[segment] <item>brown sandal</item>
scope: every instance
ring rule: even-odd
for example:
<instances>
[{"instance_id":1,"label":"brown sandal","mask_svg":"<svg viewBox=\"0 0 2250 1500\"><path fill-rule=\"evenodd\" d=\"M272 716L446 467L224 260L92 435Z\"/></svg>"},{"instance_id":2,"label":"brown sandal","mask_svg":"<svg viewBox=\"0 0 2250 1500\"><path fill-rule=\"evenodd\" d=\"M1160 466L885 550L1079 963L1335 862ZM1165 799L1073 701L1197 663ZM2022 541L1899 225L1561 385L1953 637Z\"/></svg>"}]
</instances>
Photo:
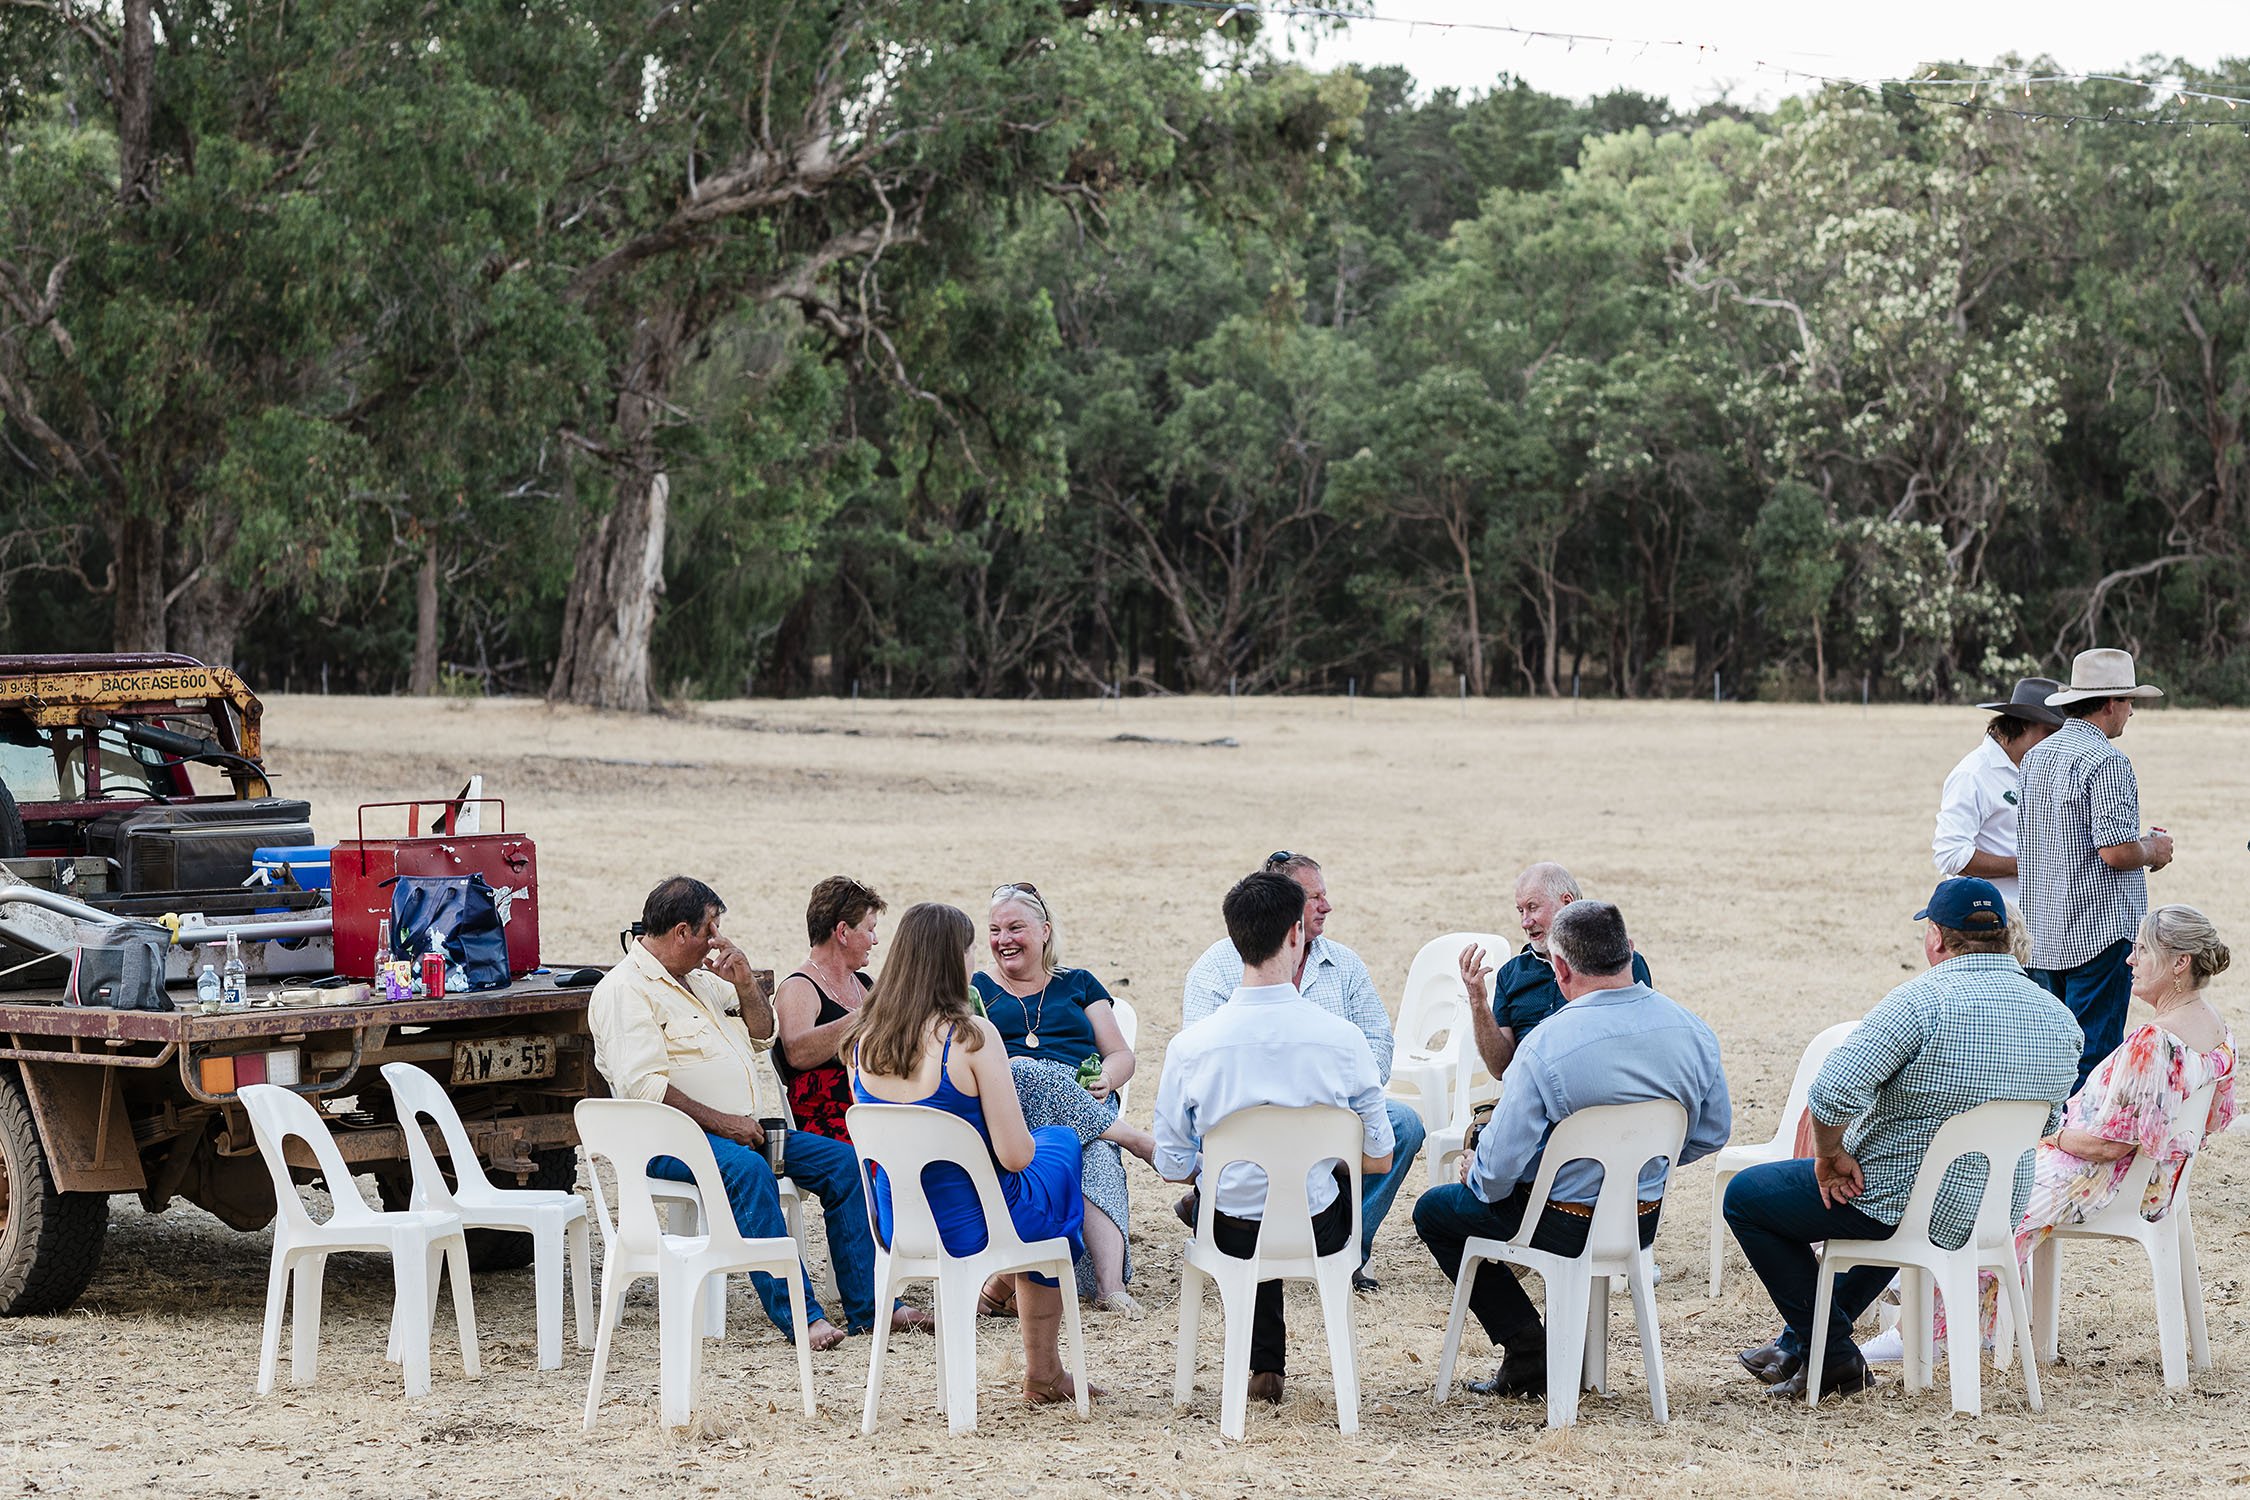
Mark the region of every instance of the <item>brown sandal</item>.
<instances>
[{"instance_id":1,"label":"brown sandal","mask_svg":"<svg viewBox=\"0 0 2250 1500\"><path fill-rule=\"evenodd\" d=\"M1053 1384L1026 1380L1022 1388L1024 1401L1030 1405L1074 1403L1077 1397L1066 1376L1062 1382ZM1089 1402L1107 1399L1109 1393L1103 1388L1088 1382L1086 1392Z\"/></svg>"},{"instance_id":2,"label":"brown sandal","mask_svg":"<svg viewBox=\"0 0 2250 1500\"><path fill-rule=\"evenodd\" d=\"M1016 1317L1016 1283L1013 1275L998 1275L988 1279L978 1295L977 1306L980 1317L1011 1318Z\"/></svg>"}]
</instances>

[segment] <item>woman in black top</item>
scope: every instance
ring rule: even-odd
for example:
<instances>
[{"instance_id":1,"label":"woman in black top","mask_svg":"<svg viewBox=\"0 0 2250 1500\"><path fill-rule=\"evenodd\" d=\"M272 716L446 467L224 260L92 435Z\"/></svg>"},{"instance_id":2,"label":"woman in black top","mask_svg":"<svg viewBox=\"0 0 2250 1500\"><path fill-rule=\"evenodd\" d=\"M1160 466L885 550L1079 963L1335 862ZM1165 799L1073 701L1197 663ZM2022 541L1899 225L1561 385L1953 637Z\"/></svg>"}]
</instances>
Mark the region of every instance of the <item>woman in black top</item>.
<instances>
[{"instance_id":1,"label":"woman in black top","mask_svg":"<svg viewBox=\"0 0 2250 1500\"><path fill-rule=\"evenodd\" d=\"M807 907L807 929L811 948L802 966L781 982L774 996L780 1036L775 1059L797 1129L849 1142L844 1113L854 1102L847 1074L836 1053L840 1037L859 1009L872 982L863 969L878 940L875 925L886 904L869 886L839 874L816 884Z\"/></svg>"}]
</instances>

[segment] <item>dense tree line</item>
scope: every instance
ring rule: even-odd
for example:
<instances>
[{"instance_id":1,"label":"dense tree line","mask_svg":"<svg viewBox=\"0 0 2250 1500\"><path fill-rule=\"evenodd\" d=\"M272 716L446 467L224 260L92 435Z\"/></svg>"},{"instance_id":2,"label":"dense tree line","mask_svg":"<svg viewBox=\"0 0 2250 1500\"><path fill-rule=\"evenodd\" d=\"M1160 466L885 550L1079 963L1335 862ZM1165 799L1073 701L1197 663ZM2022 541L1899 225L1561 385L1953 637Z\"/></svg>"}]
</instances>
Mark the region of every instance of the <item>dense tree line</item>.
<instances>
[{"instance_id":1,"label":"dense tree line","mask_svg":"<svg viewBox=\"0 0 2250 1500\"><path fill-rule=\"evenodd\" d=\"M1247 690L1672 694L1949 698L1982 691L2097 640L2140 650L2160 680L2212 701L2249 702L2250 137L2225 107L2108 83L2042 88L2040 106L2102 121L2066 130L1953 84L1683 115L1629 91L1574 104L1503 78L1476 95L1420 91L1396 69L1312 74L1278 59L1254 16L1110 0L883 0L805 8L775 0L339 0L320 6L0 0L0 642L8 649L178 649L237 663L263 686L530 692L629 708L669 695L824 692L998 695ZM2181 75L2225 90L2236 66Z\"/></svg>"}]
</instances>

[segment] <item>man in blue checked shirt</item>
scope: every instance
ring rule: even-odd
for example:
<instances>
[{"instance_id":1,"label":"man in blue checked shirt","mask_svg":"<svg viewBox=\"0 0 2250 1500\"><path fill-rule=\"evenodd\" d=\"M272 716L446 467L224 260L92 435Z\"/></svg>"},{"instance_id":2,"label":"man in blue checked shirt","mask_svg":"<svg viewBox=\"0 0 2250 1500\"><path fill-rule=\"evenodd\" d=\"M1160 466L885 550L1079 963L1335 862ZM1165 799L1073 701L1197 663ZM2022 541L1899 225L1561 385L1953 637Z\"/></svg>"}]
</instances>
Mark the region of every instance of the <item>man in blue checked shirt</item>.
<instances>
[{"instance_id":1,"label":"man in blue checked shirt","mask_svg":"<svg viewBox=\"0 0 2250 1500\"><path fill-rule=\"evenodd\" d=\"M1584 1108L1669 1098L1687 1110L1687 1131L1677 1167L1723 1148L1731 1132L1731 1105L1716 1037L1702 1020L1635 977L1633 945L1615 905L1582 899L1563 908L1547 931L1549 959L1566 1004L1525 1037L1507 1069L1502 1097L1473 1154L1462 1157L1461 1183L1427 1190L1415 1203L1414 1226L1447 1276L1457 1278L1467 1239L1509 1239L1520 1230L1549 1136L1557 1123ZM1495 1377L1464 1386L1478 1395L1541 1396L1546 1392L1546 1329L1510 1267L1488 1262L1479 1266L1468 1306L1505 1358ZM1561 1164L1529 1244L1562 1257L1584 1251L1601 1182L1600 1166L1582 1161ZM1654 1241L1666 1165L1660 1161L1645 1165L1640 1180L1639 1229L1643 1246Z\"/></svg>"},{"instance_id":2,"label":"man in blue checked shirt","mask_svg":"<svg viewBox=\"0 0 2250 1500\"><path fill-rule=\"evenodd\" d=\"M1365 963L1354 951L1324 935L1325 923L1332 909L1320 865L1311 856L1284 850L1268 855L1262 872L1287 875L1306 891L1304 918L1306 942L1293 979L1303 998L1358 1027L1367 1042L1379 1082L1387 1085L1392 1069L1395 1045L1390 1019ZM1369 1292L1378 1285L1366 1268L1376 1233L1419 1155L1427 1131L1418 1112L1408 1104L1384 1100L1396 1146L1388 1170L1367 1173L1363 1179L1360 1266L1353 1274L1354 1289ZM1182 1026L1189 1027L1217 1012L1235 992L1243 971L1243 958L1231 938L1222 938L1205 952L1189 970L1183 989ZM1185 1199L1176 1210L1193 1224Z\"/></svg>"},{"instance_id":3,"label":"man in blue checked shirt","mask_svg":"<svg viewBox=\"0 0 2250 1500\"><path fill-rule=\"evenodd\" d=\"M1851 1338L1851 1325L1893 1277L1891 1267L1859 1267L1839 1274L1826 1330L1811 1328L1818 1273L1813 1244L1831 1239L1887 1239L1893 1234L1932 1139L1948 1119L1993 1100L2046 1101L2051 1131L2072 1088L2082 1037L2077 1023L2061 1002L2030 980L2011 955L2008 911L1996 887L1981 878L1942 881L1920 913L1928 971L1887 994L1828 1059L1807 1095L1815 1156L1748 1168L1732 1179L1724 1199L1724 1217L1787 1325L1773 1341L1738 1356L1751 1373L1785 1399L1805 1398L1805 1353L1813 1336L1825 1339L1821 1395L1855 1393L1871 1384L1865 1360ZM1983 1189L1984 1167L1968 1160L1954 1164L1941 1185L1932 1216L1932 1236L1943 1249L1966 1244ZM2031 1182L2029 1154L2015 1169L2015 1210L2019 1214Z\"/></svg>"}]
</instances>

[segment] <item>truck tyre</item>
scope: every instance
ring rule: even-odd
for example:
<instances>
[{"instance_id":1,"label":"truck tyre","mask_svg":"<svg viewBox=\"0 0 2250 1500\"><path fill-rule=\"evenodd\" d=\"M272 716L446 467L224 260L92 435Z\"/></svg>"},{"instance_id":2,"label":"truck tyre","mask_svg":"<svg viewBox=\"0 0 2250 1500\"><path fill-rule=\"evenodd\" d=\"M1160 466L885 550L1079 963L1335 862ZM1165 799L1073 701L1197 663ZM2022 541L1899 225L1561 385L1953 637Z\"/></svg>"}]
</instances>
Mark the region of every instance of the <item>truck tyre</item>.
<instances>
[{"instance_id":1,"label":"truck tyre","mask_svg":"<svg viewBox=\"0 0 2250 1500\"><path fill-rule=\"evenodd\" d=\"M99 1264L108 1218L107 1194L58 1192L53 1185L37 1128L19 1076L13 1067L0 1067L0 1317L52 1313L69 1307L87 1287Z\"/></svg>"},{"instance_id":2,"label":"truck tyre","mask_svg":"<svg viewBox=\"0 0 2250 1500\"><path fill-rule=\"evenodd\" d=\"M502 1230L471 1229L465 1232L471 1271L511 1270L531 1266L535 1257L534 1241L529 1234ZM533 1150L530 1154L537 1166L522 1187L537 1190L573 1190L577 1174L577 1151L574 1146ZM496 1185L505 1187L514 1185L504 1177Z\"/></svg>"},{"instance_id":3,"label":"truck tyre","mask_svg":"<svg viewBox=\"0 0 2250 1500\"><path fill-rule=\"evenodd\" d=\"M0 785L0 859L22 858L26 855L28 848L27 831L15 799L4 785Z\"/></svg>"}]
</instances>

